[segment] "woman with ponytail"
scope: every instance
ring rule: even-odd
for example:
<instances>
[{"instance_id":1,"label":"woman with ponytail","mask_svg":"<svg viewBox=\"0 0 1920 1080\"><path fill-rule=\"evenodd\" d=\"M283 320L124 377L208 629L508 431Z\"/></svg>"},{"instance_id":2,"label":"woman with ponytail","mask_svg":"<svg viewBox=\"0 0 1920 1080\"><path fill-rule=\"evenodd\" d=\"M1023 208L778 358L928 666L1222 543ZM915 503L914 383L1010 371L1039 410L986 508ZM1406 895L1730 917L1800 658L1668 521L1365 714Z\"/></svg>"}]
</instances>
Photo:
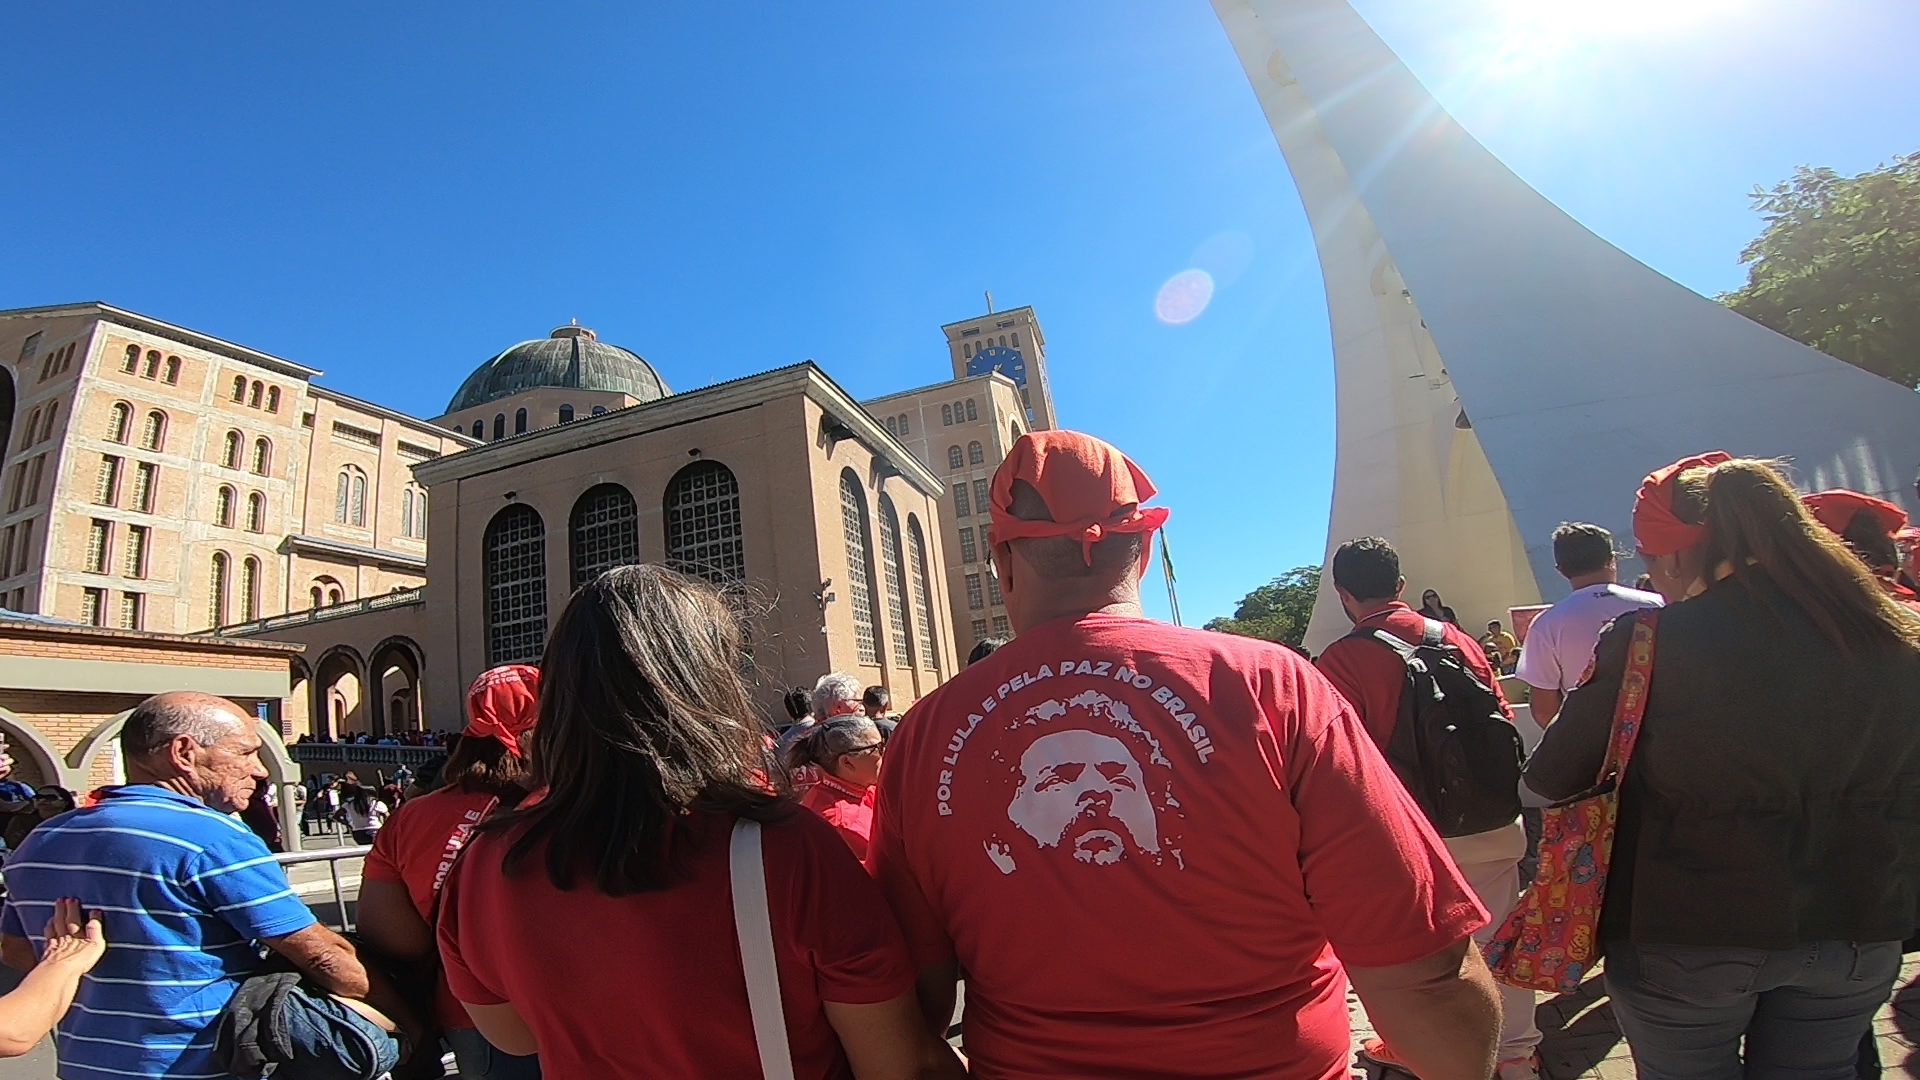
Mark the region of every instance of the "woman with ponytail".
<instances>
[{"instance_id":1,"label":"woman with ponytail","mask_svg":"<svg viewBox=\"0 0 1920 1080\"><path fill-rule=\"evenodd\" d=\"M1889 993L1900 964L1900 943L1920 922L1920 626L1834 534L1817 522L1773 463L1713 452L1674 463L1645 478L1633 514L1639 554L1669 606L1659 613L1644 720L1621 787L1617 832L1600 924L1608 993L1643 1077L1736 1077L1746 1075L1850 1076L1859 1038ZM1589 680L1572 692L1526 769L1526 785L1546 799L1564 799L1592 788L1602 767L1637 613L1628 613L1603 633Z\"/></svg>"},{"instance_id":2,"label":"woman with ponytail","mask_svg":"<svg viewBox=\"0 0 1920 1080\"><path fill-rule=\"evenodd\" d=\"M785 763L791 775L812 766L819 778L801 797L799 802L835 827L857 858L866 859L872 827L875 795L886 741L876 721L857 714L839 717L816 725L790 746Z\"/></svg>"}]
</instances>

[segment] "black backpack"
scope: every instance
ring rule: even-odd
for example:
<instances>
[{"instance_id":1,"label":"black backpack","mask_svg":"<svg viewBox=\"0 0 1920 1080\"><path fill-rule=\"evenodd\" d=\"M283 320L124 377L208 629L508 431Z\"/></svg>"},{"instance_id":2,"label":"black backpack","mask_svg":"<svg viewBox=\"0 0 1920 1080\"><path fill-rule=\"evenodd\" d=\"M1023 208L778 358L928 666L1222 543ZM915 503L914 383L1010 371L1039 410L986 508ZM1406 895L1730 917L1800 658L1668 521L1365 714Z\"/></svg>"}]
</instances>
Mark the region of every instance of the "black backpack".
<instances>
[{"instance_id":1,"label":"black backpack","mask_svg":"<svg viewBox=\"0 0 1920 1080\"><path fill-rule=\"evenodd\" d=\"M1350 636L1375 640L1392 649L1405 665L1406 675L1396 727L1383 753L1394 770L1441 837L1456 837L1487 831L1512 823L1521 811L1519 788L1524 752L1519 732L1501 710L1495 692L1468 667L1459 648L1445 642L1443 624L1427 618L1421 642L1411 645L1385 629L1355 630Z\"/></svg>"}]
</instances>

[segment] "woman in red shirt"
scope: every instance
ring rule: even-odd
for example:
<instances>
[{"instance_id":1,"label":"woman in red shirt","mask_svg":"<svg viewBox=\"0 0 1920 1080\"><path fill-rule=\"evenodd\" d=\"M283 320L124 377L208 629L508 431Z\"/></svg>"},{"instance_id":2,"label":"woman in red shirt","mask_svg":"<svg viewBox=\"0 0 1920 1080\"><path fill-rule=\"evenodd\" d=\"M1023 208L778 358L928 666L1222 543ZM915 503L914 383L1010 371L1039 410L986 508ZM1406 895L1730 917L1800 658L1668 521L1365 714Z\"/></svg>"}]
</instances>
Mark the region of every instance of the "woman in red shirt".
<instances>
[{"instance_id":1,"label":"woman in red shirt","mask_svg":"<svg viewBox=\"0 0 1920 1080\"><path fill-rule=\"evenodd\" d=\"M541 1074L538 1057L509 1054L489 1045L449 989L444 973L438 970L433 928L438 897L450 866L478 823L497 809L516 805L524 796L527 771L523 740L538 716L539 670L527 665L506 665L484 672L470 687L467 698L468 724L441 771L442 787L406 802L377 835L365 863L359 906L360 933L373 949L403 961L431 964L435 967L434 1020L455 1053L459 1075L467 1080L538 1080Z\"/></svg>"},{"instance_id":2,"label":"woman in red shirt","mask_svg":"<svg viewBox=\"0 0 1920 1080\"><path fill-rule=\"evenodd\" d=\"M871 832L875 793L884 751L884 739L875 721L862 715L842 716L816 726L796 742L788 751L787 764L790 772L813 765L821 778L804 793L799 802L836 828L858 859L865 859Z\"/></svg>"},{"instance_id":3,"label":"woman in red shirt","mask_svg":"<svg viewBox=\"0 0 1920 1080\"><path fill-rule=\"evenodd\" d=\"M703 581L651 564L612 569L576 592L552 631L542 663L541 715L532 750L538 799L484 823L447 879L438 936L451 988L488 1040L508 1051L539 1054L546 1075L565 1078L765 1076L735 919L729 852L737 820L760 823L773 974L754 989L778 994L795 1080L962 1077L958 1059L921 1021L913 993L915 976L902 935L876 887L831 827L765 786L776 769L764 746L767 732L739 675L743 638L723 594Z\"/></svg>"}]
</instances>

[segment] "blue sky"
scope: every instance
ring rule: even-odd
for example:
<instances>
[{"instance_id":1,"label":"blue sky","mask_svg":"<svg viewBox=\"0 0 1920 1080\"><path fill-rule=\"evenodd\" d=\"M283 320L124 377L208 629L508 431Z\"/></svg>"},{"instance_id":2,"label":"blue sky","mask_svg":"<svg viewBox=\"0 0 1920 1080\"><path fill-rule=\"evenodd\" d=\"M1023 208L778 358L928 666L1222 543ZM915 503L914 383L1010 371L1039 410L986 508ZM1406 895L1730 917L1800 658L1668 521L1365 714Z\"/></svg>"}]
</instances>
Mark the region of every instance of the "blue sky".
<instances>
[{"instance_id":1,"label":"blue sky","mask_svg":"<svg viewBox=\"0 0 1920 1080\"><path fill-rule=\"evenodd\" d=\"M962 4L695 4L429 5L7 5L0 26L17 62L0 100L8 153L0 171L0 308L99 298L324 368L326 385L425 416L436 415L469 369L499 349L574 318L648 357L674 387L688 388L812 357L857 396L876 395L945 377L940 324L982 311L982 293L1039 311L1062 421L1115 440L1149 470L1164 491L1188 621L1226 613L1249 587L1322 554L1332 461L1331 362L1317 265L1289 177L1210 7L1201 0L976 0ZM1920 145L1920 67L1910 63L1920 12L1909 0L1357 0L1356 5L1458 117L1516 171L1604 237L1687 285L1712 294L1744 280L1736 255L1758 229L1745 192L1809 162L1854 172ZM1220 279L1210 307L1184 326L1155 319L1159 285L1198 261Z\"/></svg>"}]
</instances>

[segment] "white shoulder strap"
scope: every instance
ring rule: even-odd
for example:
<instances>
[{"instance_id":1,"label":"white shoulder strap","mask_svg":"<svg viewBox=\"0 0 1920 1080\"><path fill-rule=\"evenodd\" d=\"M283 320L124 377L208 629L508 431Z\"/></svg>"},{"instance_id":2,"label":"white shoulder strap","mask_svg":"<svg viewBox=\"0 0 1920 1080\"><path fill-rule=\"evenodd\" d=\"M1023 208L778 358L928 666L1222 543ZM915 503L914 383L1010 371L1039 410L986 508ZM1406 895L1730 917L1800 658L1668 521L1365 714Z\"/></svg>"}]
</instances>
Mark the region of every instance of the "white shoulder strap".
<instances>
[{"instance_id":1,"label":"white shoulder strap","mask_svg":"<svg viewBox=\"0 0 1920 1080\"><path fill-rule=\"evenodd\" d=\"M732 830L730 849L730 870L736 931L742 957L754 1032L765 1080L793 1080L794 1076L782 1001L771 924L762 847L762 830L758 822L738 818Z\"/></svg>"}]
</instances>

